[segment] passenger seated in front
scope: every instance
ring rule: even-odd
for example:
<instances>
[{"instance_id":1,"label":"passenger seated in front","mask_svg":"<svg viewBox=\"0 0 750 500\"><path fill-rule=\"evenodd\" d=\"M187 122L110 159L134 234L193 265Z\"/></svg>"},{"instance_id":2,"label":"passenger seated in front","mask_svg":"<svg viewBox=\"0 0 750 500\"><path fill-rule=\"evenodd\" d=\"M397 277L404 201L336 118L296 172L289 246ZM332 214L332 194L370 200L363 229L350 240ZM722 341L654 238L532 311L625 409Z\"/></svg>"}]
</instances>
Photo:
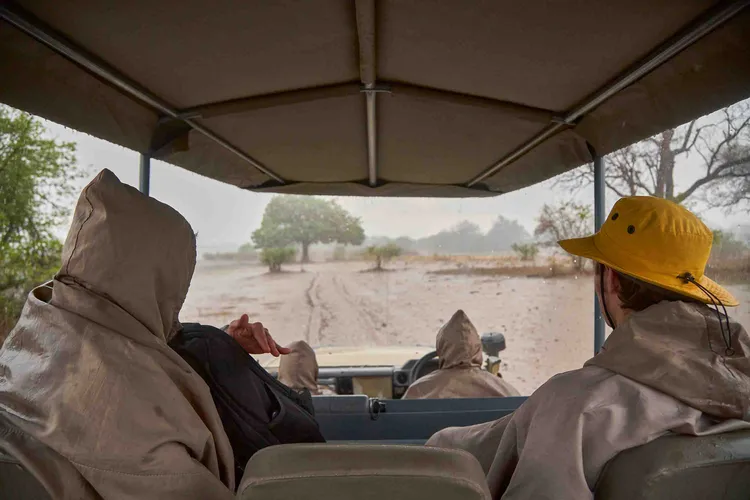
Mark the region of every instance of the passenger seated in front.
<instances>
[{"instance_id":1,"label":"passenger seated in front","mask_svg":"<svg viewBox=\"0 0 750 500\"><path fill-rule=\"evenodd\" d=\"M187 293L196 261L195 235L187 221L177 211L123 184L108 170L104 170L84 189L77 204L69 233L63 248L62 266L52 282L31 292L18 322L0 350L0 446L20 460L54 498L79 499L234 499L234 462L232 450L206 383L166 343L179 329L178 314ZM228 330L251 353L283 353L260 323L249 324L234 321Z\"/></svg>"},{"instance_id":2,"label":"passenger seated in front","mask_svg":"<svg viewBox=\"0 0 750 500\"><path fill-rule=\"evenodd\" d=\"M583 368L557 375L540 387L512 414L494 422L463 428L450 428L439 432L428 441L428 445L463 449L475 455L485 469L493 498L506 500L534 498L593 499L592 491L606 463L621 451L645 444L670 432L691 435L705 435L750 428L750 337L742 326L727 316L725 306L739 305L733 295L703 274L714 234L691 212L669 201L645 196L619 199L600 231L593 236L559 242L569 253L597 261L596 292L608 324L614 328L601 352L585 363Z\"/></svg>"},{"instance_id":3,"label":"passenger seated in front","mask_svg":"<svg viewBox=\"0 0 750 500\"><path fill-rule=\"evenodd\" d=\"M286 347L290 350L289 354L281 358L279 362L278 375L278 380L290 388L297 391L309 390L311 394L317 395L321 393L317 383L319 369L314 350L304 341L294 341Z\"/></svg>"},{"instance_id":4,"label":"passenger seated in front","mask_svg":"<svg viewBox=\"0 0 750 500\"><path fill-rule=\"evenodd\" d=\"M498 375L494 375L482 369L482 350L481 341L476 329L464 312L460 309L439 331L437 335L436 348L439 359L439 369L419 379L408 388L402 399L478 398L519 396L518 391Z\"/></svg>"}]
</instances>

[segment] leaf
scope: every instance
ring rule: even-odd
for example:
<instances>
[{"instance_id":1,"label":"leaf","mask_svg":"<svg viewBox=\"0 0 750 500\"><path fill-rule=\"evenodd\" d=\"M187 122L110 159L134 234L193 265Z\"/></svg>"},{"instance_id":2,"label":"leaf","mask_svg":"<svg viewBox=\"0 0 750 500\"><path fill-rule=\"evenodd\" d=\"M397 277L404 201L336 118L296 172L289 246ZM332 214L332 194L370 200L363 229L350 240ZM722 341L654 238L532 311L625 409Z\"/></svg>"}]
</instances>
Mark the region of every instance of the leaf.
<instances>
[{"instance_id":1,"label":"leaf","mask_svg":"<svg viewBox=\"0 0 750 500\"><path fill-rule=\"evenodd\" d=\"M60 266L61 243L54 237L53 230L65 222L69 213L70 202L75 189L75 182L83 173L76 164L75 145L46 138L43 123L29 114L0 105L0 323L7 325L14 323L27 292L33 287L51 278ZM0 328L0 339L5 332Z\"/></svg>"}]
</instances>

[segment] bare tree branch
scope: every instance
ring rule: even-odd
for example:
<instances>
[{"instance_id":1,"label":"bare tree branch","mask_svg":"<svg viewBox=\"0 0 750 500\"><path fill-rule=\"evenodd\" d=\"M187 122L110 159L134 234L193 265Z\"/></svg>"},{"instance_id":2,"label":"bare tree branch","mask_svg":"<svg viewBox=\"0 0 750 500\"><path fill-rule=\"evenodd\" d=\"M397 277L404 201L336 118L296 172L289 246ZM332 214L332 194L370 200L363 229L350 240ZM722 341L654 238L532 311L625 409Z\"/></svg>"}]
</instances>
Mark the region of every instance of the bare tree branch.
<instances>
[{"instance_id":1,"label":"bare tree branch","mask_svg":"<svg viewBox=\"0 0 750 500\"><path fill-rule=\"evenodd\" d=\"M687 189L681 194L676 197L676 201L681 202L688 198L691 195L698 189L703 186L719 179L732 177L743 178L750 178L750 172L742 174L738 173L735 174L731 173L720 175L723 172L734 167L743 165L750 164L750 153L748 156L727 162L718 167L710 174L697 180Z\"/></svg>"},{"instance_id":2,"label":"bare tree branch","mask_svg":"<svg viewBox=\"0 0 750 500\"><path fill-rule=\"evenodd\" d=\"M691 121L675 129L668 129L661 133L612 153L605 158L605 184L608 190L620 197L641 194L664 197L680 202L696 196L703 199L704 194L710 194L712 199L706 201L709 206L720 206L733 210L739 209L735 205L746 202L750 204L750 100L727 107L719 113ZM562 176L557 184L578 189L593 182L593 167L588 165ZM701 165L700 172L686 172L684 159L695 153L695 158ZM685 176L690 176L690 184L685 186Z\"/></svg>"}]
</instances>

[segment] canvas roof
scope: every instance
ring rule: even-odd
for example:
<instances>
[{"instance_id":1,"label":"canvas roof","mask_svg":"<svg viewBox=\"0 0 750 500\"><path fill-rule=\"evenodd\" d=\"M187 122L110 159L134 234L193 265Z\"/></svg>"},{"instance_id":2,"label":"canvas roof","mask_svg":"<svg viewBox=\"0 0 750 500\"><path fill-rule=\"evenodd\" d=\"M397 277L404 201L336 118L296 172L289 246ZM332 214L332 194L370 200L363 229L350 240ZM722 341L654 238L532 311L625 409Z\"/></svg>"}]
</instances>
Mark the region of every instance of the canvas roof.
<instances>
[{"instance_id":1,"label":"canvas roof","mask_svg":"<svg viewBox=\"0 0 750 500\"><path fill-rule=\"evenodd\" d=\"M290 193L401 196L485 196L523 188L590 161L589 145L602 155L750 96L750 3L695 0L573 0L562 2L535 0L320 0L310 1L176 0L112 2L100 0L25 0L0 6L0 101L10 105L223 182L252 190ZM580 116L574 112L619 78L693 31L699 35L675 55Z\"/></svg>"}]
</instances>

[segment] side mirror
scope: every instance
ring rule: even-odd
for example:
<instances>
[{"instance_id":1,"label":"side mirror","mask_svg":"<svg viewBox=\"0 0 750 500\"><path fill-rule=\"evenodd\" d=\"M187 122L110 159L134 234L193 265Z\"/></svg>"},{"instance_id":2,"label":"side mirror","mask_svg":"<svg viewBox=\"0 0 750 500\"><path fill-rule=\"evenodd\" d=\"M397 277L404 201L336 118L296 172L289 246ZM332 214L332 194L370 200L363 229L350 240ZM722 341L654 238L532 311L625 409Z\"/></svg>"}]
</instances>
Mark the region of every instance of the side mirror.
<instances>
[{"instance_id":1,"label":"side mirror","mask_svg":"<svg viewBox=\"0 0 750 500\"><path fill-rule=\"evenodd\" d=\"M495 357L499 356L499 352L505 350L506 344L504 335L501 333L490 332L482 335L481 337L482 351L488 356Z\"/></svg>"}]
</instances>

